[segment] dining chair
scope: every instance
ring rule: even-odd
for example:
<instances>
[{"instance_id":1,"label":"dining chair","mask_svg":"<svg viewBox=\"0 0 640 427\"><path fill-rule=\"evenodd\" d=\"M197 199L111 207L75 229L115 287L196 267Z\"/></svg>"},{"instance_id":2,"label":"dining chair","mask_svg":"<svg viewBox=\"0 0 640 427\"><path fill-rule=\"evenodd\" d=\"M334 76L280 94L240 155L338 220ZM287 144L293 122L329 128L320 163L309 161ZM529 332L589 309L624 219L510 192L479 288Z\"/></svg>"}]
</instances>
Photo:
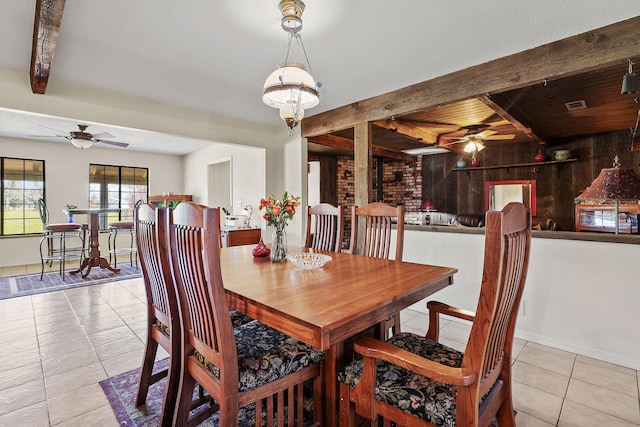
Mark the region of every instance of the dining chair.
<instances>
[{"instance_id":1,"label":"dining chair","mask_svg":"<svg viewBox=\"0 0 640 427\"><path fill-rule=\"evenodd\" d=\"M112 266L117 267L117 254L129 254L130 261L130 265L133 266L134 258L137 266L137 249L134 244L135 240L135 214L137 209L144 201L139 199L134 206L134 220L128 221L115 221L108 224L109 235L108 238L108 242L109 264L112 265L112 255L114 261ZM118 235L124 235L122 234L130 236L129 247L118 247L116 243Z\"/></svg>"},{"instance_id":2,"label":"dining chair","mask_svg":"<svg viewBox=\"0 0 640 427\"><path fill-rule=\"evenodd\" d=\"M167 379L159 425L165 427L171 426L176 402L180 368L180 327L177 296L171 271L168 244L167 221L167 208L157 208L151 204L143 204L136 207L135 234L136 244L147 297L147 338L136 398L136 407L145 404L150 386L166 376ZM168 368L158 373L153 373L154 362L157 356L158 344L168 353Z\"/></svg>"},{"instance_id":3,"label":"dining chair","mask_svg":"<svg viewBox=\"0 0 640 427\"><path fill-rule=\"evenodd\" d=\"M214 413L218 414L220 426L239 426L239 411L243 408L243 415L253 406L254 410L250 420L241 418L248 425L263 425L263 416L268 420L268 425L284 425L285 417L288 426L303 426L303 384L312 380L314 403L313 417L316 422L323 423L321 374L323 353L257 321L233 328L227 304L222 276L218 238L220 214L217 208L203 208L195 204L187 202L179 205L169 213L170 241L170 254L178 296L182 336L182 365L174 424L180 426L195 425ZM203 387L213 400L208 406L189 419L192 393L196 382Z\"/></svg>"},{"instance_id":4,"label":"dining chair","mask_svg":"<svg viewBox=\"0 0 640 427\"><path fill-rule=\"evenodd\" d=\"M88 228L87 224L73 222L61 223L49 223L49 212L46 203L43 198L39 198L37 202L39 214L43 225L42 237L39 246L41 262L41 270L40 281L43 277L45 263L52 265L54 260L59 262L59 271L64 282L64 277L67 260L78 259L81 266L84 255L86 232ZM43 245L46 241L46 255L43 251Z\"/></svg>"},{"instance_id":5,"label":"dining chair","mask_svg":"<svg viewBox=\"0 0 640 427\"><path fill-rule=\"evenodd\" d=\"M486 215L486 231L482 280L478 304L475 312L432 301L427 304L429 311L429 327L425 337L409 333L399 333L385 342L368 337L361 338L354 343L354 351L363 357L348 365L339 375L341 426L354 426L358 415L368 420L414 426L488 426L495 417L500 427L515 427L511 385L511 354L517 313L526 279L531 241L531 212L520 203L510 203L501 211L489 211ZM460 352L438 342L439 318L441 314L473 322L465 352Z\"/></svg>"},{"instance_id":6,"label":"dining chair","mask_svg":"<svg viewBox=\"0 0 640 427\"><path fill-rule=\"evenodd\" d=\"M307 211L306 241L305 246L314 249L327 251L340 252L342 248L342 242L344 234L343 226L344 222L343 208L340 205L336 206L326 203L321 203L315 206L309 206Z\"/></svg>"},{"instance_id":7,"label":"dining chair","mask_svg":"<svg viewBox=\"0 0 640 427\"><path fill-rule=\"evenodd\" d=\"M395 246L395 260L401 261L403 254L404 232L404 206L395 207L379 202L374 202L361 207L353 206L352 211L351 234L349 252L355 254L365 255L371 257L389 259L392 245L392 227L393 219L397 219ZM385 321L380 324L380 334L381 339L387 339L392 335L400 332L400 312L391 316Z\"/></svg>"}]
</instances>

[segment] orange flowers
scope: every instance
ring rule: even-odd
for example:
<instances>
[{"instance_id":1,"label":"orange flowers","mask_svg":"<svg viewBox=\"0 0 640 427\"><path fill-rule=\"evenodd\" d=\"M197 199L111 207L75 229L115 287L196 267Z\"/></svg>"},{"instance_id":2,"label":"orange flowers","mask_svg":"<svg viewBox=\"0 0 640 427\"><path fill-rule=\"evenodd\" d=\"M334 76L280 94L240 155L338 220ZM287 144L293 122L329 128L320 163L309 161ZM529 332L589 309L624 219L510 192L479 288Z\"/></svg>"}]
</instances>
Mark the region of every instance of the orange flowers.
<instances>
[{"instance_id":1,"label":"orange flowers","mask_svg":"<svg viewBox=\"0 0 640 427\"><path fill-rule=\"evenodd\" d=\"M285 191L282 199L277 199L273 196L260 200L259 209L261 210L265 210L263 217L267 222L267 225L279 228L284 228L287 224L287 220L292 220L296 210L294 209L300 205L299 198L292 195Z\"/></svg>"}]
</instances>

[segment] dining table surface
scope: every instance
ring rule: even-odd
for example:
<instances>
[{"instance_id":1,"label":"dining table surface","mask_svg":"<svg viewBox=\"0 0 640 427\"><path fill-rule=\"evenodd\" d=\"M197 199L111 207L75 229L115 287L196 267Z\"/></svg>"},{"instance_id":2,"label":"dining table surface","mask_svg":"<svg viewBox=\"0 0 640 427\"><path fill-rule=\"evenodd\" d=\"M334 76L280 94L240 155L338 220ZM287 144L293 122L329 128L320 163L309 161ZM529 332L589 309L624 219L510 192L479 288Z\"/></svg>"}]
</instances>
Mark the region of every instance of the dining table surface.
<instances>
[{"instance_id":1,"label":"dining table surface","mask_svg":"<svg viewBox=\"0 0 640 427\"><path fill-rule=\"evenodd\" d=\"M343 364L345 342L353 337L385 320L386 318L452 284L456 268L374 258L346 253L327 252L289 246L288 253L312 251L322 253L333 257L324 266L313 270L304 270L289 262L272 262L269 257L256 259L252 254L253 245L222 248L221 255L221 268L229 306L301 341L325 352L324 384L325 402L325 426L337 425L338 393L337 375Z\"/></svg>"},{"instance_id":2,"label":"dining table surface","mask_svg":"<svg viewBox=\"0 0 640 427\"><path fill-rule=\"evenodd\" d=\"M93 267L105 268L115 273L119 273L120 269L112 267L106 259L101 256L99 248L99 215L105 213L117 213L122 210L119 208L67 208L62 211L68 215L85 214L89 215L90 219L89 230L89 256L85 258L81 264L79 269L70 272L70 274L76 274L82 272L86 267L86 271L82 275L83 279L87 277Z\"/></svg>"}]
</instances>

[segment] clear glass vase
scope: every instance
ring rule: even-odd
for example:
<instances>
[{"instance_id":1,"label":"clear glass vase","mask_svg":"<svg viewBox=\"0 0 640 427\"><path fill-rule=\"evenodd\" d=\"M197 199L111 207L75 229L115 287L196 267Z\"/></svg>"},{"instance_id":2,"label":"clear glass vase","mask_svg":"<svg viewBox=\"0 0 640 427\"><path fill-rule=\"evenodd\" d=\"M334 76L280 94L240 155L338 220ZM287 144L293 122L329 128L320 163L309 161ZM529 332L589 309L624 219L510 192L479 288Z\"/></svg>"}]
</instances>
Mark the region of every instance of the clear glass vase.
<instances>
[{"instance_id":1,"label":"clear glass vase","mask_svg":"<svg viewBox=\"0 0 640 427\"><path fill-rule=\"evenodd\" d=\"M276 226L273 231L270 257L273 262L282 262L286 261L287 242L285 229L284 226Z\"/></svg>"}]
</instances>

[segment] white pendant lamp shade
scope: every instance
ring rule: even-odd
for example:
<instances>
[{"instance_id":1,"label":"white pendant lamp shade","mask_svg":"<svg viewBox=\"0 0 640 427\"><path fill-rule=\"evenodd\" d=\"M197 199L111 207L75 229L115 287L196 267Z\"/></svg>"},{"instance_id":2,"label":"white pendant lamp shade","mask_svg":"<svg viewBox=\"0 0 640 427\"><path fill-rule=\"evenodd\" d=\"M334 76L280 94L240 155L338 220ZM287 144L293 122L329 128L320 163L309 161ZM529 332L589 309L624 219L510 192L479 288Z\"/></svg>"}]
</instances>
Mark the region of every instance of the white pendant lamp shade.
<instances>
[{"instance_id":1,"label":"white pendant lamp shade","mask_svg":"<svg viewBox=\"0 0 640 427\"><path fill-rule=\"evenodd\" d=\"M463 150L464 152L471 153L477 152L481 151L486 148L484 144L483 143L479 141L474 139L474 140L469 141L465 146Z\"/></svg>"},{"instance_id":2,"label":"white pendant lamp shade","mask_svg":"<svg viewBox=\"0 0 640 427\"><path fill-rule=\"evenodd\" d=\"M292 99L299 100L300 106L304 109L313 107L319 104L319 94L317 88L317 84L312 76L299 64L290 63L282 65L267 77L263 89L263 102L271 107L278 108L291 104Z\"/></svg>"}]
</instances>

